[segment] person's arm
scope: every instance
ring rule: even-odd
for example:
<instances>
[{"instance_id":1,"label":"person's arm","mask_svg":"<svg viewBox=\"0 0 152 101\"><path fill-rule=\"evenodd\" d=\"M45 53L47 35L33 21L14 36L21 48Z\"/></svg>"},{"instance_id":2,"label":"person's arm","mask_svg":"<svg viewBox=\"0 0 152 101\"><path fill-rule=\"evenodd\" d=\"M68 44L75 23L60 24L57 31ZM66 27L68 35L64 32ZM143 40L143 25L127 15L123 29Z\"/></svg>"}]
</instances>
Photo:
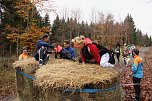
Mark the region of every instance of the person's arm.
<instances>
[{"instance_id":1,"label":"person's arm","mask_svg":"<svg viewBox=\"0 0 152 101\"><path fill-rule=\"evenodd\" d=\"M98 64L100 64L100 57L101 59L98 49L95 44L90 44L92 45L88 45L88 49L90 53L95 59Z\"/></svg>"},{"instance_id":2,"label":"person's arm","mask_svg":"<svg viewBox=\"0 0 152 101\"><path fill-rule=\"evenodd\" d=\"M73 60L76 56L75 55L75 51L72 47L71 50L72 48L71 55L71 56Z\"/></svg>"},{"instance_id":3,"label":"person's arm","mask_svg":"<svg viewBox=\"0 0 152 101\"><path fill-rule=\"evenodd\" d=\"M85 63L86 60L81 51L80 50L81 60L82 58L82 63Z\"/></svg>"},{"instance_id":4,"label":"person's arm","mask_svg":"<svg viewBox=\"0 0 152 101\"><path fill-rule=\"evenodd\" d=\"M55 47L50 44L42 41L38 43L40 44L38 45L51 48L53 48Z\"/></svg>"},{"instance_id":5,"label":"person's arm","mask_svg":"<svg viewBox=\"0 0 152 101\"><path fill-rule=\"evenodd\" d=\"M19 56L19 61L22 60L23 60L22 55Z\"/></svg>"}]
</instances>

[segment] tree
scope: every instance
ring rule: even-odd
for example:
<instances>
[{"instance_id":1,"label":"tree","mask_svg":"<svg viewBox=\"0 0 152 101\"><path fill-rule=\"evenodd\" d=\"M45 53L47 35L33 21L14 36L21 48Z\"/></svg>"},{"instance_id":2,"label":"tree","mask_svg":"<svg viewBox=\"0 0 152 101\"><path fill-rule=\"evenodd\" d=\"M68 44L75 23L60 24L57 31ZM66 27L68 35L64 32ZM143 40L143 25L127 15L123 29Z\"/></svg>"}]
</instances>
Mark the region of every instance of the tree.
<instances>
[{"instance_id":1,"label":"tree","mask_svg":"<svg viewBox=\"0 0 152 101\"><path fill-rule=\"evenodd\" d=\"M60 21L58 14L56 18L57 19L55 19L53 24L52 27L52 34L51 39L53 42L57 42L62 43L63 41L64 39L62 37L62 32L61 19ZM63 40L61 40L62 38Z\"/></svg>"},{"instance_id":2,"label":"tree","mask_svg":"<svg viewBox=\"0 0 152 101\"><path fill-rule=\"evenodd\" d=\"M137 35L135 34L137 34L135 25L132 17L130 17L132 16L128 14L124 21L125 32L126 38L126 42L129 44L133 43L136 44L137 42Z\"/></svg>"}]
</instances>

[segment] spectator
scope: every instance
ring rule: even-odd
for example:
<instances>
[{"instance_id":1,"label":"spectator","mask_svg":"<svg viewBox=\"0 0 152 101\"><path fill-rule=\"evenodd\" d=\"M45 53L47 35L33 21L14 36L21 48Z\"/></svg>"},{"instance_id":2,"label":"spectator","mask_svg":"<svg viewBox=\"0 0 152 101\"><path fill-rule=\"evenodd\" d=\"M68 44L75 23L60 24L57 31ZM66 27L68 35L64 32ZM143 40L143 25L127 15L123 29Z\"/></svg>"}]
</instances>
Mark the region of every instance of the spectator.
<instances>
[{"instance_id":1,"label":"spectator","mask_svg":"<svg viewBox=\"0 0 152 101\"><path fill-rule=\"evenodd\" d=\"M121 50L120 45L121 44L117 43L115 51L118 62L118 64L120 60L120 56Z\"/></svg>"},{"instance_id":2,"label":"spectator","mask_svg":"<svg viewBox=\"0 0 152 101\"><path fill-rule=\"evenodd\" d=\"M30 56L28 56L27 48L25 47L23 47L22 52L22 53L19 57L19 61L22 60L26 59Z\"/></svg>"},{"instance_id":3,"label":"spectator","mask_svg":"<svg viewBox=\"0 0 152 101\"><path fill-rule=\"evenodd\" d=\"M135 94L135 99L136 101L140 101L140 92L141 94L140 85L141 80L143 77L143 61L141 57L139 55L139 50L137 49L135 49L133 53L134 54L134 58L132 66L132 75L133 73L132 77L133 75L133 79Z\"/></svg>"},{"instance_id":4,"label":"spectator","mask_svg":"<svg viewBox=\"0 0 152 101\"><path fill-rule=\"evenodd\" d=\"M133 53L136 48L134 44L131 45L132 56L134 59L134 54Z\"/></svg>"}]
</instances>

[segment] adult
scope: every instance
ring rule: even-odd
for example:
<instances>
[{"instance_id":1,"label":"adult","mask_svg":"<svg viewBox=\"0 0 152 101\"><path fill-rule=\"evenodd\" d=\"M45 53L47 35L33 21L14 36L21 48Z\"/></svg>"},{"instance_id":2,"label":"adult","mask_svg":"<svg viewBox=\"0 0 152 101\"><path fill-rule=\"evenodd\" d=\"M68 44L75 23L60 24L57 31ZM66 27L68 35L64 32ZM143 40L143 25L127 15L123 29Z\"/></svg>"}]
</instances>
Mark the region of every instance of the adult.
<instances>
[{"instance_id":1,"label":"adult","mask_svg":"<svg viewBox=\"0 0 152 101\"><path fill-rule=\"evenodd\" d=\"M50 48L54 49L54 45L53 47L49 42L48 44L49 40L49 35L48 34L44 34L42 37L42 39L37 41L36 48L35 56L34 56L37 61L38 61L40 66L43 65L47 64L47 63L49 59L49 55L53 52L49 52L48 49Z\"/></svg>"},{"instance_id":2,"label":"adult","mask_svg":"<svg viewBox=\"0 0 152 101\"><path fill-rule=\"evenodd\" d=\"M121 44L117 43L115 51L118 62L119 64L121 51L120 45Z\"/></svg>"},{"instance_id":3,"label":"adult","mask_svg":"<svg viewBox=\"0 0 152 101\"><path fill-rule=\"evenodd\" d=\"M134 59L134 53L133 53L136 48L134 44L131 45L132 56Z\"/></svg>"},{"instance_id":4,"label":"adult","mask_svg":"<svg viewBox=\"0 0 152 101\"><path fill-rule=\"evenodd\" d=\"M102 46L99 47L97 44L93 43L90 39L83 36L79 36L81 37L77 37L73 39L72 40L73 44L74 42L74 46L80 50L81 59L83 64L87 62L88 59L90 63L91 62L97 62L95 63L99 64L104 67L114 67L114 64L113 66L110 62L109 64L110 56L108 50L108 49Z\"/></svg>"},{"instance_id":5,"label":"adult","mask_svg":"<svg viewBox=\"0 0 152 101\"><path fill-rule=\"evenodd\" d=\"M135 49L133 53L134 54L134 58L132 66L132 72L134 87L135 93L135 97L136 101L140 101L140 95L141 91L140 86L141 79L143 78L143 61L141 57L139 55L139 50L137 49Z\"/></svg>"},{"instance_id":6,"label":"adult","mask_svg":"<svg viewBox=\"0 0 152 101\"><path fill-rule=\"evenodd\" d=\"M26 47L23 47L22 52L22 53L19 57L19 61L22 60L27 59L29 57L28 52Z\"/></svg>"}]
</instances>

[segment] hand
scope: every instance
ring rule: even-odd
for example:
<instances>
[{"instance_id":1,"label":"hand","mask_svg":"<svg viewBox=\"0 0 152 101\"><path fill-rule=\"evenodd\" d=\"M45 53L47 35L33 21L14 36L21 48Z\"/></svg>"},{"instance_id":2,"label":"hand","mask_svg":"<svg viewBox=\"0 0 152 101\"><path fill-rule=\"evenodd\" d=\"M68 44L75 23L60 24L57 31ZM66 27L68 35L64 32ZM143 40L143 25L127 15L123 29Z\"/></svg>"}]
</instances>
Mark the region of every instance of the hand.
<instances>
[{"instance_id":1,"label":"hand","mask_svg":"<svg viewBox=\"0 0 152 101\"><path fill-rule=\"evenodd\" d=\"M55 51L50 51L53 53L55 53Z\"/></svg>"}]
</instances>

